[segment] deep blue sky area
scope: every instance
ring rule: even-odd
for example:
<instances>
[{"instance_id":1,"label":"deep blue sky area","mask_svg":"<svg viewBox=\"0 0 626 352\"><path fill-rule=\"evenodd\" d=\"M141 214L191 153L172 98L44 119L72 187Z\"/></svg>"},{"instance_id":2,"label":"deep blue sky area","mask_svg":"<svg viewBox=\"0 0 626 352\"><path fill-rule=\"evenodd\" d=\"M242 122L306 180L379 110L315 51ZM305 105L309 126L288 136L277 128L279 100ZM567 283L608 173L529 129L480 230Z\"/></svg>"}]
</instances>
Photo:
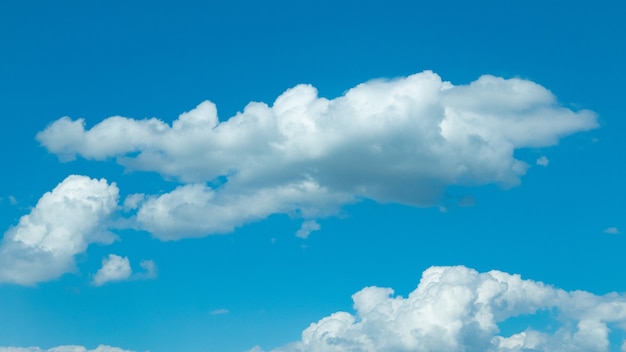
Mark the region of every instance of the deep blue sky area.
<instances>
[{"instance_id":1,"label":"deep blue sky area","mask_svg":"<svg viewBox=\"0 0 626 352\"><path fill-rule=\"evenodd\" d=\"M0 102L3 126L0 130L0 222L6 240L0 251L9 252L9 231L36 207L39 199L73 173L117 183L121 200L110 229L119 239L110 245L93 243L72 257L76 267L53 278L23 285L0 278L0 346L38 346L45 350L60 345L109 345L135 351L244 351L256 345L267 350L299 340L305 327L336 311L352 311L352 294L367 286L391 287L404 298L418 286L422 272L433 265L463 265L481 272L500 270L568 290L583 290L599 295L626 291L625 221L626 127L622 106L626 76L626 8L620 1L314 1L5 1L0 4ZM304 220L298 213L278 212L242 223L223 234L204 233L173 241L162 241L146 227L119 225L131 216L120 209L127 194L160 195L186 183L177 176L156 170L145 171L121 166L113 154L99 161L83 157L65 163L35 137L60 117L84 118L87 130L112 115L140 119L155 117L169 123L207 99L215 103L220 122L224 123L254 101L271 105L284 91L301 83L316 86L319 96L334 100L356 85L373 79L405 77L428 69L455 85L466 85L486 74L535 82L556 95L558 109L594 111L599 128L560 134L555 145L516 148L513 156L530 166L518 185L506 186L493 182L448 185L433 206L417 206L363 196L313 220L321 227L305 239L294 236ZM109 253L129 258L135 273L143 259L156 263L156 277L93 285L94 276ZM623 332L614 332L611 350L618 351ZM535 163L543 155L550 160L545 167ZM0 266L11 267L10 259L0 258Z\"/></svg>"}]
</instances>

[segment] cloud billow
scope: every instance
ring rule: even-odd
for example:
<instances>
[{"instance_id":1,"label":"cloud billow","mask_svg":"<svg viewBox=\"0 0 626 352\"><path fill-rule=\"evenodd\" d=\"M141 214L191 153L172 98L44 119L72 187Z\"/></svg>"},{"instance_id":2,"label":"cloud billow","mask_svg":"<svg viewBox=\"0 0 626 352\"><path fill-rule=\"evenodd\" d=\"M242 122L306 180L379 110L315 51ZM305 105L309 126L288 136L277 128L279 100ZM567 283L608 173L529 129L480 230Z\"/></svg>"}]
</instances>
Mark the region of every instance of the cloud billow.
<instances>
[{"instance_id":1,"label":"cloud billow","mask_svg":"<svg viewBox=\"0 0 626 352\"><path fill-rule=\"evenodd\" d=\"M499 271L481 273L462 266L450 267L431 267L424 272L418 287L406 297L394 296L391 288L366 287L352 296L356 313L336 312L312 324L302 332L301 340L273 350L273 352L294 352L371 351L383 352L418 351L465 352L560 351L607 351L610 345L609 336L609 324L623 331L626 326L626 296L613 293L601 296L582 291L567 291ZM517 316L531 317L541 311L550 311L553 328L547 330L528 328L508 336L500 336L499 324ZM626 342L622 344L622 351L626 349Z\"/></svg>"},{"instance_id":2,"label":"cloud billow","mask_svg":"<svg viewBox=\"0 0 626 352\"><path fill-rule=\"evenodd\" d=\"M51 191L43 195L30 213L21 217L18 224L5 233L0 246L0 282L7 282L25 285L56 279L65 273L75 271L75 256L85 251L91 243L109 244L115 240L115 236L107 230L108 220L117 207L119 190L114 182L110 184L104 179L99 180L79 175L70 175Z\"/></svg>"},{"instance_id":3,"label":"cloud billow","mask_svg":"<svg viewBox=\"0 0 626 352\"><path fill-rule=\"evenodd\" d=\"M514 151L519 148L552 146L565 136L597 127L596 116L591 110L574 111L560 106L551 91L533 82L517 78L507 79L486 75L467 85L455 86L429 71L389 80L374 80L358 85L336 99L320 98L314 86L299 85L286 91L271 106L253 101L240 113L220 123L215 105L208 100L182 115L170 125L156 118L139 120L117 116L108 118L87 130L83 119L74 120L64 116L36 135L40 143L63 160L70 160L78 156L88 159L101 160L112 158L129 169L157 172L180 181L182 185L170 194L146 196L143 203L138 204L138 225L162 239L177 239L231 231L234 227L278 213L302 214L306 219L331 214L345 204L366 198L381 202L395 202L418 206L435 206L446 187L453 185L479 185L493 183L508 186L517 184L530 165L514 157ZM210 187L206 184L219 179L227 180L219 187ZM246 211L241 205L257 203L253 211Z\"/></svg>"}]
</instances>

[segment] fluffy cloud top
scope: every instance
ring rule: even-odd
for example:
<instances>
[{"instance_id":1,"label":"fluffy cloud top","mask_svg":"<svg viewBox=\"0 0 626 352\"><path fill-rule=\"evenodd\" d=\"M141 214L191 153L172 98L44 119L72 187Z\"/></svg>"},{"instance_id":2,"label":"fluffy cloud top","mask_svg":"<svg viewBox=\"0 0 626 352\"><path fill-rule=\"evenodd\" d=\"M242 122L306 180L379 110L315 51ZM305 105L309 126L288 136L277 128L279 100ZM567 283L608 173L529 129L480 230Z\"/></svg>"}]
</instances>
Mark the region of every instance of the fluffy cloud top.
<instances>
[{"instance_id":1,"label":"fluffy cloud top","mask_svg":"<svg viewBox=\"0 0 626 352\"><path fill-rule=\"evenodd\" d=\"M129 169L158 172L187 183L169 194L130 199L128 208L139 207L137 221L144 228L164 240L226 232L246 222L257 220L275 213L310 213L312 209L328 213L346 203L363 198L423 206L436 204L444 188L450 185L475 185L494 183L508 186L517 184L528 168L526 163L514 158L514 149L555 145L563 136L597 127L596 115L589 111L574 111L560 106L549 90L529 80L507 79L486 75L467 85L455 86L428 71L406 77L390 80L375 80L358 85L336 99L319 98L315 88L309 85L299 85L282 93L271 106L255 102L248 104L242 112L220 123L214 103L206 101L182 115L170 125L155 118L139 120L117 116L108 118L87 130L83 119L73 120L66 116L57 120L36 136L41 144L64 160L70 160L78 156L98 160L113 158ZM220 180L221 187L209 188L205 183Z\"/></svg>"},{"instance_id":2,"label":"fluffy cloud top","mask_svg":"<svg viewBox=\"0 0 626 352\"><path fill-rule=\"evenodd\" d=\"M98 180L76 175L70 175L50 192L45 193L28 215L22 216L17 226L13 227L6 232L0 246L0 282L8 282L28 285L57 278L63 274L75 270L74 256L85 251L90 243L110 243L116 238L106 231L106 221L117 206L118 198L118 189L114 183L108 184L105 179Z\"/></svg>"},{"instance_id":3,"label":"fluffy cloud top","mask_svg":"<svg viewBox=\"0 0 626 352\"><path fill-rule=\"evenodd\" d=\"M103 345L101 345L94 349L90 350L82 346L69 345L67 346L63 346L55 347L50 349L44 350L38 347L0 347L0 352L132 352L134 351L126 350L120 348Z\"/></svg>"},{"instance_id":4,"label":"fluffy cloud top","mask_svg":"<svg viewBox=\"0 0 626 352\"><path fill-rule=\"evenodd\" d=\"M425 271L417 288L405 298L393 295L391 288L367 287L353 295L355 314L337 312L310 325L302 334L302 340L274 350L275 352L388 351L466 351L470 352L499 351L609 351L609 324L620 329L626 329L626 296L615 294L598 296L582 291L569 292L499 271L480 273L462 266L452 267L432 267ZM530 328L510 336L499 336L498 324L516 316L535 314L539 311L549 311L557 327L551 333Z\"/></svg>"}]
</instances>

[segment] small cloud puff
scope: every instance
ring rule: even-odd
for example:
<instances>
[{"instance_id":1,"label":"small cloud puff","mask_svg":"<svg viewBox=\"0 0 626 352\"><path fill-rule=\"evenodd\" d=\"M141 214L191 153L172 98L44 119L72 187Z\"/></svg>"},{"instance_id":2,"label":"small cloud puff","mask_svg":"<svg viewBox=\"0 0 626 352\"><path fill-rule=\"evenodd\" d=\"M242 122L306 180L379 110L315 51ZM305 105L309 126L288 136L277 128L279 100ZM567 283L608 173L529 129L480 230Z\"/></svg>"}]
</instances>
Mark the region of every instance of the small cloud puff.
<instances>
[{"instance_id":1,"label":"small cloud puff","mask_svg":"<svg viewBox=\"0 0 626 352\"><path fill-rule=\"evenodd\" d=\"M108 282L144 279L151 279L156 277L156 266L152 260L145 260L140 263L140 266L146 271L133 274L133 272L128 257L122 257L111 253L107 258L103 259L102 266L95 275L92 283L96 286L100 286Z\"/></svg>"},{"instance_id":2,"label":"small cloud puff","mask_svg":"<svg viewBox=\"0 0 626 352\"><path fill-rule=\"evenodd\" d=\"M127 257L121 257L111 253L107 258L103 259L101 269L98 270L93 280L93 284L96 286L100 286L108 282L115 281L120 281L128 279L132 273L129 260Z\"/></svg>"},{"instance_id":3,"label":"small cloud puff","mask_svg":"<svg viewBox=\"0 0 626 352\"><path fill-rule=\"evenodd\" d=\"M536 164L545 167L549 165L549 160L546 156L542 156L536 160Z\"/></svg>"},{"instance_id":4,"label":"small cloud puff","mask_svg":"<svg viewBox=\"0 0 626 352\"><path fill-rule=\"evenodd\" d=\"M295 236L303 239L307 239L308 237L312 232L320 230L321 226L315 221L314 220L310 220L302 223L301 228L296 232Z\"/></svg>"},{"instance_id":5,"label":"small cloud puff","mask_svg":"<svg viewBox=\"0 0 626 352\"><path fill-rule=\"evenodd\" d=\"M142 203L145 198L145 194L131 194L125 198L123 205L123 209L126 211L137 209L141 203Z\"/></svg>"},{"instance_id":6,"label":"small cloud puff","mask_svg":"<svg viewBox=\"0 0 626 352\"><path fill-rule=\"evenodd\" d=\"M243 352L264 352L264 350L259 346L257 345L253 347L252 348L245 351Z\"/></svg>"},{"instance_id":7,"label":"small cloud puff","mask_svg":"<svg viewBox=\"0 0 626 352\"><path fill-rule=\"evenodd\" d=\"M140 267L145 271L134 274L133 278L138 279L151 279L156 278L157 274L157 268L155 263L151 260L144 260L140 262Z\"/></svg>"},{"instance_id":8,"label":"small cloud puff","mask_svg":"<svg viewBox=\"0 0 626 352\"><path fill-rule=\"evenodd\" d=\"M604 230L604 233L616 235L621 233L620 232L618 228L616 227L609 227Z\"/></svg>"},{"instance_id":9,"label":"small cloud puff","mask_svg":"<svg viewBox=\"0 0 626 352\"><path fill-rule=\"evenodd\" d=\"M224 315L229 313L229 310L227 309L222 308L214 310L211 313L211 315Z\"/></svg>"}]
</instances>

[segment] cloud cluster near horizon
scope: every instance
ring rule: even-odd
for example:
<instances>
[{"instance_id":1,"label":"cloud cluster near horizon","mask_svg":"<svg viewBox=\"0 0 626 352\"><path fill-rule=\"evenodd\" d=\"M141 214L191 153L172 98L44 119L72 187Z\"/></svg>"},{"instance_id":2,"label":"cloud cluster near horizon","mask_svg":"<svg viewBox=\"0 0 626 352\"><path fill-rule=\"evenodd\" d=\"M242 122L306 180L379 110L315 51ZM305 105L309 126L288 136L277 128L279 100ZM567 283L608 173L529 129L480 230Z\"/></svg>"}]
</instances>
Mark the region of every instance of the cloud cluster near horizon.
<instances>
[{"instance_id":1,"label":"cloud cluster near horizon","mask_svg":"<svg viewBox=\"0 0 626 352\"><path fill-rule=\"evenodd\" d=\"M60 346L52 348L45 350L38 347L0 347L0 352L133 352L133 351L121 349L122 348L113 347L105 345L100 345L96 348L92 350L88 350L86 347L74 345L67 345L65 346Z\"/></svg>"},{"instance_id":2,"label":"cloud cluster near horizon","mask_svg":"<svg viewBox=\"0 0 626 352\"><path fill-rule=\"evenodd\" d=\"M477 352L568 351L577 352L619 350L626 351L626 341L617 341L609 336L613 330L626 334L626 295L615 293L597 295L583 291L566 291L540 282L522 278L517 274L511 274L495 270L481 273L463 266L435 267L424 270L417 288L404 297L394 294L393 289L373 286L365 287L352 296L355 312L336 312L313 323L303 331L301 340L276 348L271 352L334 352L356 351L363 352L397 352L406 351ZM102 344L92 351L80 346L69 345L46 349L35 347L0 347L0 352L132 352ZM502 335L500 330L503 323L522 316L524 323L513 324L521 330ZM537 315L548 316L549 322L534 324L532 317ZM219 308L210 314L227 314L228 310ZM263 352L262 348L256 346L248 351Z\"/></svg>"},{"instance_id":3,"label":"cloud cluster near horizon","mask_svg":"<svg viewBox=\"0 0 626 352\"><path fill-rule=\"evenodd\" d=\"M132 207L137 209L136 220L139 227L166 241L229 232L237 226L275 214L292 214L310 220L336 212L342 205L366 198L381 202L395 202L418 206L435 206L446 187L452 185L479 185L493 183L508 186L517 184L530 165L514 157L514 151L519 148L552 146L566 135L597 128L596 115L589 110L576 111L560 106L550 90L530 81L516 78L507 79L486 75L469 84L456 86L443 80L434 72L427 71L410 76L389 80L373 80L354 87L336 99L320 98L316 89L309 85L299 85L284 92L272 105L252 102L240 113L220 123L215 105L207 100L181 116L170 125L156 118L138 120L119 116L109 117L87 130L83 119L60 118L37 135L37 140L52 153L67 161L79 156L91 160L113 159L128 169L157 172L183 184L168 194L132 195Z\"/></svg>"},{"instance_id":4,"label":"cloud cluster near horizon","mask_svg":"<svg viewBox=\"0 0 626 352\"><path fill-rule=\"evenodd\" d=\"M301 340L273 350L273 352L392 351L492 352L533 351L607 351L610 345L609 336L611 329L626 331L626 296L615 293L599 296L583 291L566 291L531 280L524 280L520 276L497 271L483 273L461 266L449 267L431 267L424 272L418 287L405 298L393 295L394 291L390 288L366 287L352 296L356 313L336 312L311 325L303 331ZM548 312L552 321L550 327L536 328L530 327L505 337L500 335L500 324L512 318L522 316L527 318L542 312ZM626 343L622 342L622 351L626 351Z\"/></svg>"}]
</instances>

